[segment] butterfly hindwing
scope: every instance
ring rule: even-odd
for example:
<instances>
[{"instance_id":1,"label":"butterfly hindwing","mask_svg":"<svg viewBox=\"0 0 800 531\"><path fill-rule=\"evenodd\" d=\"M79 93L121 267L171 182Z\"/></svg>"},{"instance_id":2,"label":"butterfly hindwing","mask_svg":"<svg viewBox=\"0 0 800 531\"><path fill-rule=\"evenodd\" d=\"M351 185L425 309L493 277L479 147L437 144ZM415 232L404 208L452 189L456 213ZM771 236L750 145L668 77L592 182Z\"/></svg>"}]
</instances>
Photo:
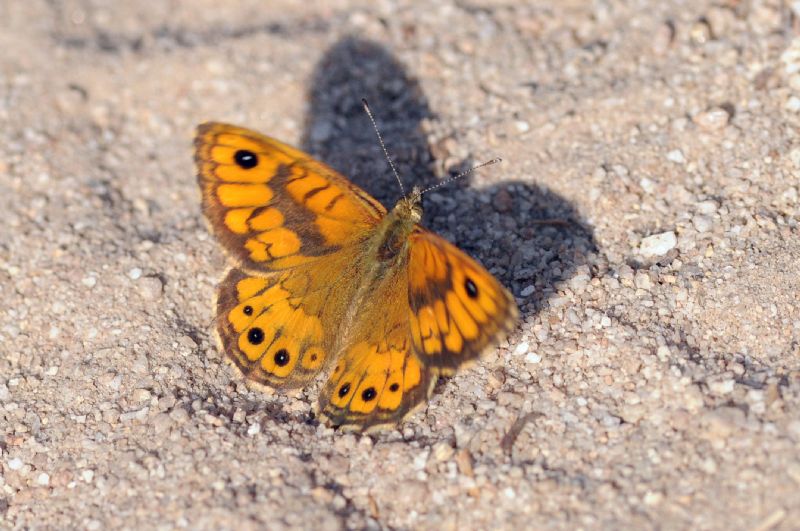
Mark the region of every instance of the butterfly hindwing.
<instances>
[{"instance_id":1,"label":"butterfly hindwing","mask_svg":"<svg viewBox=\"0 0 800 531\"><path fill-rule=\"evenodd\" d=\"M396 424L427 400L438 375L423 365L414 351L407 312L407 271L401 268L382 279L374 292L380 295L381 311L371 313L370 319L361 319L355 324L350 338L341 348L331 375L320 393L320 415L331 424L350 430L367 430Z\"/></svg>"},{"instance_id":2,"label":"butterfly hindwing","mask_svg":"<svg viewBox=\"0 0 800 531\"><path fill-rule=\"evenodd\" d=\"M216 331L226 355L251 381L276 388L297 388L307 384L333 361L343 318L357 278L352 272L353 264L352 250L346 250L313 267L303 266L268 275L252 275L238 268L230 269L220 284L217 300Z\"/></svg>"},{"instance_id":3,"label":"butterfly hindwing","mask_svg":"<svg viewBox=\"0 0 800 531\"><path fill-rule=\"evenodd\" d=\"M244 269L256 271L277 271L310 263L366 237L386 212L382 205L331 168L300 151L271 138L249 130L221 123L207 123L198 127L195 143L195 157L198 168L198 178L203 194L203 209L218 239Z\"/></svg>"}]
</instances>

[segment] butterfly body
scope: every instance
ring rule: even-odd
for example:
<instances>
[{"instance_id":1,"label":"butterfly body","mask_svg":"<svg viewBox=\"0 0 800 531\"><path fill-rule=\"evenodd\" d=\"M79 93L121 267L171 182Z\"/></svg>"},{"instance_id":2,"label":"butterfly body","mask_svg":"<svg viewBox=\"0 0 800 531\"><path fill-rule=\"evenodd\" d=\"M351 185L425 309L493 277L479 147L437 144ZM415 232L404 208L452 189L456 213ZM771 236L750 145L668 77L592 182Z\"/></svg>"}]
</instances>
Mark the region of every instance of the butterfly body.
<instances>
[{"instance_id":1,"label":"butterfly body","mask_svg":"<svg viewBox=\"0 0 800 531\"><path fill-rule=\"evenodd\" d=\"M278 389L304 387L322 372L329 376L320 394L318 413L331 424L357 430L396 424L427 399L438 376L450 374L476 358L512 328L518 313L513 298L487 271L452 245L421 226L421 193L416 189L388 212L378 202L330 168L298 150L258 133L226 124L212 123L199 126L195 144L199 183L203 193L203 209L212 229L236 263L220 284L217 302L216 330L224 353L252 381Z\"/></svg>"}]
</instances>

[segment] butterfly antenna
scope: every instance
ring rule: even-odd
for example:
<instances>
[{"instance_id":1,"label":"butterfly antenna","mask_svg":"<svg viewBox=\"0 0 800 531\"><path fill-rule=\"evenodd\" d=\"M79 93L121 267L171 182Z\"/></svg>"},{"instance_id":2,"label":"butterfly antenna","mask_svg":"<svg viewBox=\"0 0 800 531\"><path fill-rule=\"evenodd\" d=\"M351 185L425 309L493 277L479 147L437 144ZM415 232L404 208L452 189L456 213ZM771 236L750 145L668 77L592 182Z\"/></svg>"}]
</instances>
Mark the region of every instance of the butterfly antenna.
<instances>
[{"instance_id":1,"label":"butterfly antenna","mask_svg":"<svg viewBox=\"0 0 800 531\"><path fill-rule=\"evenodd\" d=\"M455 180L459 179L468 175L474 171L478 169L498 163L503 160L500 158L495 158L488 161L477 165L469 169L454 176L448 178L444 180L421 191L420 194L421 195L438 188L443 186Z\"/></svg>"},{"instance_id":2,"label":"butterfly antenna","mask_svg":"<svg viewBox=\"0 0 800 531\"><path fill-rule=\"evenodd\" d=\"M373 126L381 147L390 166L399 184L403 198L406 196L403 184L392 160L389 155L375 120L366 99L362 97L362 104Z\"/></svg>"}]
</instances>

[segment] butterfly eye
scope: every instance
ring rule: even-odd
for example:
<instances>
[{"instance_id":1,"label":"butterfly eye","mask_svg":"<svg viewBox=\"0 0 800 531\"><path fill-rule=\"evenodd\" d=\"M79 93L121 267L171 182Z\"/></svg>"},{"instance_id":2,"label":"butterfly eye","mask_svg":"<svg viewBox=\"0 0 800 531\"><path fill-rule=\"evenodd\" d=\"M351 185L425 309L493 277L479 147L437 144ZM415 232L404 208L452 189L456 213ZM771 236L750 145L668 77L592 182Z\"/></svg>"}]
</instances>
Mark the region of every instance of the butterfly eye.
<instances>
[{"instance_id":1,"label":"butterfly eye","mask_svg":"<svg viewBox=\"0 0 800 531\"><path fill-rule=\"evenodd\" d=\"M258 165L258 158L256 154L251 151L247 150L237 150L234 155L234 160L237 165L243 169L251 169Z\"/></svg>"},{"instance_id":2,"label":"butterfly eye","mask_svg":"<svg viewBox=\"0 0 800 531\"><path fill-rule=\"evenodd\" d=\"M369 387L362 392L361 398L366 402L373 400L377 395L376 391L373 387Z\"/></svg>"},{"instance_id":3,"label":"butterfly eye","mask_svg":"<svg viewBox=\"0 0 800 531\"><path fill-rule=\"evenodd\" d=\"M262 329L257 327L252 327L248 332L247 338L249 342L253 345L257 345L261 344L264 340L264 333Z\"/></svg>"},{"instance_id":4,"label":"butterfly eye","mask_svg":"<svg viewBox=\"0 0 800 531\"><path fill-rule=\"evenodd\" d=\"M465 281L464 286L466 292L469 297L473 299L477 298L478 294L478 289L476 285L473 280L467 277Z\"/></svg>"},{"instance_id":5,"label":"butterfly eye","mask_svg":"<svg viewBox=\"0 0 800 531\"><path fill-rule=\"evenodd\" d=\"M285 366L289 363L290 357L289 352L285 349L281 349L274 354L274 360L276 365L281 367Z\"/></svg>"}]
</instances>

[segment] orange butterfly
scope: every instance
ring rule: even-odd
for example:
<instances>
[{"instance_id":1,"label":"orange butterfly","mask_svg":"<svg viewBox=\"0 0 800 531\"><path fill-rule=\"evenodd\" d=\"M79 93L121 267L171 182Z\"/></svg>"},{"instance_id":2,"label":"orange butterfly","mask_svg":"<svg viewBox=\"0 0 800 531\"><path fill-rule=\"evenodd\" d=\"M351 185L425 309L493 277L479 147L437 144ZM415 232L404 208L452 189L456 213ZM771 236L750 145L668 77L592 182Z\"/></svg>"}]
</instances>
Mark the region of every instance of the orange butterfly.
<instances>
[{"instance_id":1,"label":"orange butterfly","mask_svg":"<svg viewBox=\"0 0 800 531\"><path fill-rule=\"evenodd\" d=\"M445 240L421 227L421 193L416 189L388 212L380 203L331 168L296 149L256 132L218 122L199 125L195 142L199 184L203 194L203 211L217 237L236 262L219 285L216 327L222 349L249 380L278 389L303 387L324 371L330 373L319 398L318 414L330 425L361 431L396 424L427 400L439 375L449 375L475 359L514 327L518 313L514 298L481 266Z\"/></svg>"}]
</instances>

